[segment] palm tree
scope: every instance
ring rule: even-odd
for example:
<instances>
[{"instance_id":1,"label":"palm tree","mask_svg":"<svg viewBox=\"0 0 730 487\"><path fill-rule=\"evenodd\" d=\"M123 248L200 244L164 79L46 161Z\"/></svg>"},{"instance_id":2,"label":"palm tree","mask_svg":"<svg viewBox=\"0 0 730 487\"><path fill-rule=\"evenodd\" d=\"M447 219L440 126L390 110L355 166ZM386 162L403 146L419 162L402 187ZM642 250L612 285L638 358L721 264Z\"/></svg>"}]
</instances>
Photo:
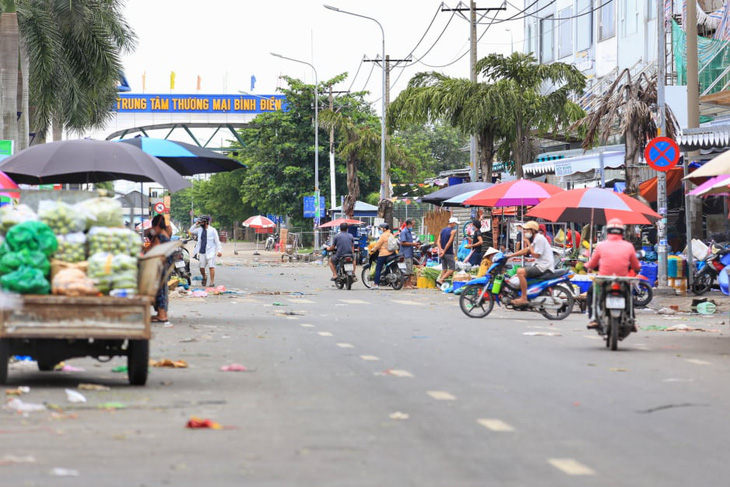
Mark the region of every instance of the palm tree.
<instances>
[{"instance_id":1,"label":"palm tree","mask_svg":"<svg viewBox=\"0 0 730 487\"><path fill-rule=\"evenodd\" d=\"M657 81L656 76L650 78L644 73L633 79L629 70L625 69L619 75L603 96L599 100L596 107L584 118L575 124L573 128L584 128L586 132L583 144L584 151L591 148L598 142L604 145L610 136L618 132L625 140L625 170L626 194L635 197L639 191L638 163L648 140L657 136L657 126L653 115L657 100ZM674 138L678 127L677 122L671 110L667 106L666 136Z\"/></svg>"},{"instance_id":2,"label":"palm tree","mask_svg":"<svg viewBox=\"0 0 730 487\"><path fill-rule=\"evenodd\" d=\"M388 122L391 128L399 128L411 124L433 123L442 119L449 125L466 134L475 134L477 141L481 179L485 181L491 181L492 166L495 153L496 141L505 135L505 126L499 112L500 102L492 85L484 83L474 83L464 78L452 78L436 72L417 73L410 81L408 86L390 105L388 111Z\"/></svg>"},{"instance_id":3,"label":"palm tree","mask_svg":"<svg viewBox=\"0 0 730 487\"><path fill-rule=\"evenodd\" d=\"M0 25L0 36L3 40L3 69L10 67L9 74L2 79L3 136L15 139L19 148L26 146L30 126L41 139L52 125L78 132L103 125L113 115L110 110L117 93L116 89L122 68L121 54L132 49L135 43L134 33L121 15L121 0L0 0L3 21ZM6 38L12 39L11 43L5 44ZM17 112L21 112L21 118L17 121ZM20 123L17 136L14 132Z\"/></svg>"},{"instance_id":4,"label":"palm tree","mask_svg":"<svg viewBox=\"0 0 730 487\"><path fill-rule=\"evenodd\" d=\"M565 129L571 123L583 117L584 113L580 106L570 101L570 96L581 94L585 87L585 77L576 67L563 63L539 64L532 55L515 52L506 57L499 54L492 54L477 62L475 70L493 84L494 98L500 101L497 113L504 124L508 124L510 128L507 133L511 156L514 163L514 172L518 178L523 177L523 166L533 160L536 154L534 140L534 136L543 136L550 132L558 132Z\"/></svg>"}]
</instances>

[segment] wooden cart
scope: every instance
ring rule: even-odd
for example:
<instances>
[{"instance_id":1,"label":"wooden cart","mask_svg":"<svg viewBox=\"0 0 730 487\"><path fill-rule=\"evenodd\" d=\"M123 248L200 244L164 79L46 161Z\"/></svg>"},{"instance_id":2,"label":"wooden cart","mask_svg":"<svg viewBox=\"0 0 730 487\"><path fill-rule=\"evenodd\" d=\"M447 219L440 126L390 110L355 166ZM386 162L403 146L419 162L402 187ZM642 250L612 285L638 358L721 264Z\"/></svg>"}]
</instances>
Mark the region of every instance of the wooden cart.
<instances>
[{"instance_id":1,"label":"wooden cart","mask_svg":"<svg viewBox=\"0 0 730 487\"><path fill-rule=\"evenodd\" d=\"M0 311L0 383L7 382L9 358L14 355L27 355L36 359L40 371L51 371L57 363L70 358L90 356L99 359L121 356L127 356L129 382L133 385L145 385L148 376L149 342L151 336L150 309L162 279L168 277L166 258L181 243L171 242L155 248L140 260L139 273L139 296L132 298L100 297L75 297L44 295L18 296L18 304L12 308Z\"/></svg>"}]
</instances>

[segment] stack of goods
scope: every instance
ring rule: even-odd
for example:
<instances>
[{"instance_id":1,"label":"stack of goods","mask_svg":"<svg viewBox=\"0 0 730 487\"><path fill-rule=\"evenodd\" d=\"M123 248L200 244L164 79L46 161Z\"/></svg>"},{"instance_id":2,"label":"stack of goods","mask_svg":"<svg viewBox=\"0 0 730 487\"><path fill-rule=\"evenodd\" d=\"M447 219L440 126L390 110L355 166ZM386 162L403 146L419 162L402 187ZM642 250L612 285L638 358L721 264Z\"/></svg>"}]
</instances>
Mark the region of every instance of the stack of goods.
<instances>
[{"instance_id":1,"label":"stack of goods","mask_svg":"<svg viewBox=\"0 0 730 487\"><path fill-rule=\"evenodd\" d=\"M0 247L0 287L5 290L23 294L48 294L50 290L50 284L48 278L50 271L50 263L49 258L57 249L56 237L50 227L44 223L36 220L31 220L10 226L5 236L5 240Z\"/></svg>"}]
</instances>

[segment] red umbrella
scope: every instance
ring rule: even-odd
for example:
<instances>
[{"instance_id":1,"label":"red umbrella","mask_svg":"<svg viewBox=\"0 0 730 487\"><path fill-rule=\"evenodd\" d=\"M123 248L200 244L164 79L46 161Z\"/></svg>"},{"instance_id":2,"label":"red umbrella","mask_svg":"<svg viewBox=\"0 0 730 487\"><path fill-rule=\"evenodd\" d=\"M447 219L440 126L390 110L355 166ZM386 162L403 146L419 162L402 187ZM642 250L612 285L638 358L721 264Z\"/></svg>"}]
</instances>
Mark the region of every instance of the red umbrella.
<instances>
[{"instance_id":1,"label":"red umbrella","mask_svg":"<svg viewBox=\"0 0 730 487\"><path fill-rule=\"evenodd\" d=\"M0 170L0 188L5 189L19 189L18 185L9 177L4 173ZM6 192L2 191L4 192L0 192L0 196L6 196L10 198L16 199L20 199L20 194L15 192Z\"/></svg>"},{"instance_id":2,"label":"red umbrella","mask_svg":"<svg viewBox=\"0 0 730 487\"><path fill-rule=\"evenodd\" d=\"M257 215L249 218L242 223L242 226L256 229L260 229L275 228L276 224L272 221L266 217L261 215Z\"/></svg>"},{"instance_id":3,"label":"red umbrella","mask_svg":"<svg viewBox=\"0 0 730 487\"><path fill-rule=\"evenodd\" d=\"M343 222L349 225L353 225L355 226L364 224L364 222L358 220L343 218L339 218L324 224L320 225L319 228L326 228L339 227Z\"/></svg>"},{"instance_id":4,"label":"red umbrella","mask_svg":"<svg viewBox=\"0 0 730 487\"><path fill-rule=\"evenodd\" d=\"M464 205L490 207L525 206L531 206L536 205L542 201L547 199L556 194L564 192L562 188L552 185L535 181L522 179L499 184L483 190L467 199L463 203Z\"/></svg>"},{"instance_id":5,"label":"red umbrella","mask_svg":"<svg viewBox=\"0 0 730 487\"><path fill-rule=\"evenodd\" d=\"M620 218L624 224L650 224L662 218L649 207L635 199L620 193L600 188L585 188L566 191L558 194L532 208L526 215L530 217L540 218L551 221L604 224L612 218Z\"/></svg>"}]
</instances>

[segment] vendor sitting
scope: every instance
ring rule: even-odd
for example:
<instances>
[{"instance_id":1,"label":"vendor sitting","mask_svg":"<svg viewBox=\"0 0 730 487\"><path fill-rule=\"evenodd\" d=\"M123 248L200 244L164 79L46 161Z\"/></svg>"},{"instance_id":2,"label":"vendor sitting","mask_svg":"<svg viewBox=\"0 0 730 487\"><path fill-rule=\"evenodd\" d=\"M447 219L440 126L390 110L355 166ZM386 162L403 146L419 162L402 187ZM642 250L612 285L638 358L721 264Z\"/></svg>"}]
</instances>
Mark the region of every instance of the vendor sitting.
<instances>
[{"instance_id":1,"label":"vendor sitting","mask_svg":"<svg viewBox=\"0 0 730 487\"><path fill-rule=\"evenodd\" d=\"M528 304L527 291L527 279L540 277L542 275L554 271L554 258L552 250L545 236L539 233L539 225L534 221L530 221L525 224L523 228L524 242L524 248L510 255L510 257L516 257L528 254L536 259L534 265L528 268L523 267L518 269L517 276L520 281L521 294L520 297L512 301L512 305L516 307L524 306Z\"/></svg>"}]
</instances>

